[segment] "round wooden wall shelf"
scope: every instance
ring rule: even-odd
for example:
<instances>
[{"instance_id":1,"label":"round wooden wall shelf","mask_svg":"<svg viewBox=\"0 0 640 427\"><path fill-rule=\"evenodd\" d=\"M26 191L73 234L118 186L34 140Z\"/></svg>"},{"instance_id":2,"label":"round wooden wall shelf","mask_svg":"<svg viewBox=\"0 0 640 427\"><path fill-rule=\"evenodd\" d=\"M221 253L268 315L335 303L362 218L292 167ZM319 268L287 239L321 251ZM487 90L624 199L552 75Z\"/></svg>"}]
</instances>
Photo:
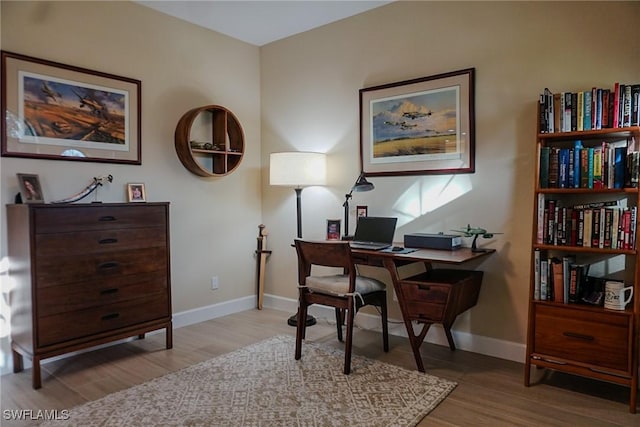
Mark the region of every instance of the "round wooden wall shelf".
<instances>
[{"instance_id":1,"label":"round wooden wall shelf","mask_svg":"<svg viewBox=\"0 0 640 427\"><path fill-rule=\"evenodd\" d=\"M180 161L191 172L202 177L221 176L229 174L238 167L244 154L244 138L243 131L237 119L233 113L224 107L216 105L209 105L192 109L183 115L176 126L175 135L175 148ZM197 134L197 130L201 130L197 137L191 134Z\"/></svg>"}]
</instances>

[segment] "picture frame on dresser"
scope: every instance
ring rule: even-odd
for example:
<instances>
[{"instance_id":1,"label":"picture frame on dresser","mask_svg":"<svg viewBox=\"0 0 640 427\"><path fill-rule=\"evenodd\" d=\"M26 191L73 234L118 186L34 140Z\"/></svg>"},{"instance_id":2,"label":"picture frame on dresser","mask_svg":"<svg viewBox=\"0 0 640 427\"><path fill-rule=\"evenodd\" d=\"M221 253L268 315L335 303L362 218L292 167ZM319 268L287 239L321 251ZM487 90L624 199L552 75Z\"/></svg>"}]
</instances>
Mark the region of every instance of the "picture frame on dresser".
<instances>
[{"instance_id":1,"label":"picture frame on dresser","mask_svg":"<svg viewBox=\"0 0 640 427\"><path fill-rule=\"evenodd\" d=\"M1 121L1 156L14 157L141 165L141 81L130 78L5 51L1 51L2 70L1 87L1 110L6 119Z\"/></svg>"},{"instance_id":2,"label":"picture frame on dresser","mask_svg":"<svg viewBox=\"0 0 640 427\"><path fill-rule=\"evenodd\" d=\"M131 203L146 202L146 194L145 187L144 183L127 183L127 201Z\"/></svg>"},{"instance_id":3,"label":"picture frame on dresser","mask_svg":"<svg viewBox=\"0 0 640 427\"><path fill-rule=\"evenodd\" d=\"M474 67L467 69L360 89L360 152L362 169L366 176L384 176L475 173Z\"/></svg>"},{"instance_id":4,"label":"picture frame on dresser","mask_svg":"<svg viewBox=\"0 0 640 427\"><path fill-rule=\"evenodd\" d=\"M40 183L39 176L36 174L32 174L18 173L17 176L19 184L21 201L24 203L44 203L44 198L41 184Z\"/></svg>"}]
</instances>

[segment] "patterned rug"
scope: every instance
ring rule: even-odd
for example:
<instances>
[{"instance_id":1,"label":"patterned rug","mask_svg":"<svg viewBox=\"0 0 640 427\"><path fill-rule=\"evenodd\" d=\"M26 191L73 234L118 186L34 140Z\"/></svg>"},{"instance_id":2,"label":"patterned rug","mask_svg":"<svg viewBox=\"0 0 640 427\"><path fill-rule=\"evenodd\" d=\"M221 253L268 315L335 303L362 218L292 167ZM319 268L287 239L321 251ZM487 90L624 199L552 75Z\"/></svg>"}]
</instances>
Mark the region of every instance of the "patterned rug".
<instances>
[{"instance_id":1,"label":"patterned rug","mask_svg":"<svg viewBox=\"0 0 640 427\"><path fill-rule=\"evenodd\" d=\"M443 400L455 388L456 383L433 376L353 355L351 375L346 376L342 372L345 353L309 342L303 343L302 360L294 360L294 337L277 336L261 342L163 376L71 409L69 420L54 422L45 422L43 426L247 426L367 426L414 426Z\"/></svg>"}]
</instances>

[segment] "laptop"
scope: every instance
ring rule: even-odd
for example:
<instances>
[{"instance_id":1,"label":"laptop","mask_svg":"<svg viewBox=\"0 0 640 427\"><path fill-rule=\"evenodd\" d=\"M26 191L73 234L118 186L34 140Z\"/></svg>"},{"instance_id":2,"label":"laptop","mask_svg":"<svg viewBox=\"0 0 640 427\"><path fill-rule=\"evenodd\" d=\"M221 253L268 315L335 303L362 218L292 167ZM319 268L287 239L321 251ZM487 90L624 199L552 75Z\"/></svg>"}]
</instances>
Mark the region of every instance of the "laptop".
<instances>
[{"instance_id":1,"label":"laptop","mask_svg":"<svg viewBox=\"0 0 640 427\"><path fill-rule=\"evenodd\" d=\"M358 218L356 229L353 240L350 242L351 248L356 249L379 250L384 249L392 245L394 235L397 221L396 217L372 217L364 216Z\"/></svg>"}]
</instances>

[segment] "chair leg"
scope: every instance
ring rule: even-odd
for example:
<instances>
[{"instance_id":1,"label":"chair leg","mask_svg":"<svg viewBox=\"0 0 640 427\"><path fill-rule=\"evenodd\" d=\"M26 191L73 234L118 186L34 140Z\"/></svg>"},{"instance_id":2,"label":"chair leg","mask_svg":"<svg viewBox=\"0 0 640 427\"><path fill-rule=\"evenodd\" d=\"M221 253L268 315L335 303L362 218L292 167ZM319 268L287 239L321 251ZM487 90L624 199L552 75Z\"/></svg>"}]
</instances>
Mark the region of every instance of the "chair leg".
<instances>
[{"instance_id":1,"label":"chair leg","mask_svg":"<svg viewBox=\"0 0 640 427\"><path fill-rule=\"evenodd\" d=\"M342 326L344 321L343 315L343 311L339 308L336 307L335 310L336 321L337 331L337 336L339 341L342 342L343 340Z\"/></svg>"},{"instance_id":2,"label":"chair leg","mask_svg":"<svg viewBox=\"0 0 640 427\"><path fill-rule=\"evenodd\" d=\"M355 312L354 308L346 310L347 314L346 338L345 351L345 355L344 374L350 374L351 362L352 345L353 333L353 329ZM353 307L353 297L348 297L349 307Z\"/></svg>"},{"instance_id":3,"label":"chair leg","mask_svg":"<svg viewBox=\"0 0 640 427\"><path fill-rule=\"evenodd\" d=\"M381 306L382 329L383 341L383 348L385 352L389 351L388 327L388 313L387 306L386 295L383 295Z\"/></svg>"},{"instance_id":4,"label":"chair leg","mask_svg":"<svg viewBox=\"0 0 640 427\"><path fill-rule=\"evenodd\" d=\"M305 336L306 324L305 320L307 315L307 305L304 299L304 294L303 296L304 289L300 289L300 294L298 314L296 334L295 361L301 359L301 351L302 341Z\"/></svg>"}]
</instances>

